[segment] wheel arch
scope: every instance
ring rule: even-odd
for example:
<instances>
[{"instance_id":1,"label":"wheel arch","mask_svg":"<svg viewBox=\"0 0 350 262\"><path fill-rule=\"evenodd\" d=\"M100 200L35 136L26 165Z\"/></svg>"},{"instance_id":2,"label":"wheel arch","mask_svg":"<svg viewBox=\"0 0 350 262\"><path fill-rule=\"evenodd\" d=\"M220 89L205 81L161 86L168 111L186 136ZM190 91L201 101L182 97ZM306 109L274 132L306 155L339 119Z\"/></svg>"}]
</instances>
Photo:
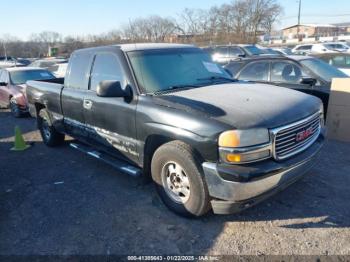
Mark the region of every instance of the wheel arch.
<instances>
[{"instance_id":1,"label":"wheel arch","mask_svg":"<svg viewBox=\"0 0 350 262\"><path fill-rule=\"evenodd\" d=\"M151 177L151 162L153 158L155 151L159 148L165 144L170 142L177 141L186 144L191 147L195 156L199 161L204 162L204 158L198 149L187 139L179 138L175 138L175 137L157 134L153 134L148 136L145 142L143 153L143 171L146 177Z\"/></svg>"},{"instance_id":2,"label":"wheel arch","mask_svg":"<svg viewBox=\"0 0 350 262\"><path fill-rule=\"evenodd\" d=\"M40 110L44 109L45 108L47 107L43 104L41 103L34 103L36 117L40 116L39 115Z\"/></svg>"}]
</instances>

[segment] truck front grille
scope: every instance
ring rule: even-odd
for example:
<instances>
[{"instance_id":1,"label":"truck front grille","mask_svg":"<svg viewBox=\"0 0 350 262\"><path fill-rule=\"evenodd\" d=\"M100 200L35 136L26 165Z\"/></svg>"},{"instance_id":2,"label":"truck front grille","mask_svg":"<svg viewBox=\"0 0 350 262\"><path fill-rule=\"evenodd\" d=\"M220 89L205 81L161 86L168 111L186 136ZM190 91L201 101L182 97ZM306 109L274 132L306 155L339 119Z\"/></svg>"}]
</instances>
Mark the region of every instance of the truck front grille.
<instances>
[{"instance_id":1,"label":"truck front grille","mask_svg":"<svg viewBox=\"0 0 350 262\"><path fill-rule=\"evenodd\" d=\"M321 114L318 113L301 121L295 123L279 129L275 131L274 154L276 159L280 160L285 159L292 156L305 150L315 142L320 134L321 130Z\"/></svg>"}]
</instances>

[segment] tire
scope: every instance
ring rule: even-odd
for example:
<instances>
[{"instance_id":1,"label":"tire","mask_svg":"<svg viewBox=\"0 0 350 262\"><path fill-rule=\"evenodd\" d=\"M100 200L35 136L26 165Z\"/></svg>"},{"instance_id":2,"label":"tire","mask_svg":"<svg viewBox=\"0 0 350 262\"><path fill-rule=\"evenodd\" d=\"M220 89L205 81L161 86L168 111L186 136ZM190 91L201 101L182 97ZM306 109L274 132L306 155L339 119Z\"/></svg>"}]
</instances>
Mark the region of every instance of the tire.
<instances>
[{"instance_id":1,"label":"tire","mask_svg":"<svg viewBox=\"0 0 350 262\"><path fill-rule=\"evenodd\" d=\"M9 107L13 116L16 118L18 118L22 117L22 112L21 112L19 107L18 106L14 97L11 97L9 103Z\"/></svg>"},{"instance_id":2,"label":"tire","mask_svg":"<svg viewBox=\"0 0 350 262\"><path fill-rule=\"evenodd\" d=\"M38 115L37 121L39 130L41 134L44 144L50 147L53 147L61 145L64 141L65 137L65 135L56 131L54 127L51 123L50 117L48 111L45 109L41 109Z\"/></svg>"},{"instance_id":3,"label":"tire","mask_svg":"<svg viewBox=\"0 0 350 262\"><path fill-rule=\"evenodd\" d=\"M152 158L151 169L152 177L156 187L157 192L163 202L169 209L182 216L189 217L198 217L203 215L209 211L210 207L210 199L207 186L203 176L203 172L200 163L197 159L195 153L189 145L179 141L173 141L163 145L157 149Z\"/></svg>"}]
</instances>

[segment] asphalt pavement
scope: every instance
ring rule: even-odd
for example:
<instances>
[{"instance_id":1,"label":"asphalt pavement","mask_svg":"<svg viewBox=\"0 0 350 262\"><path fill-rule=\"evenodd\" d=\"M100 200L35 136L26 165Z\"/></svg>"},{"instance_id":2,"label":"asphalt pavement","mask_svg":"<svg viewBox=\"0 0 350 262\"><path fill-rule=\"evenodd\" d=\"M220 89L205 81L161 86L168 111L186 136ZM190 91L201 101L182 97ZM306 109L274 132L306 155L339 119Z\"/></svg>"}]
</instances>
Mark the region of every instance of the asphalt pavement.
<instances>
[{"instance_id":1,"label":"asphalt pavement","mask_svg":"<svg viewBox=\"0 0 350 262\"><path fill-rule=\"evenodd\" d=\"M158 199L152 184L143 184L141 179L118 173L113 167L81 153L69 147L68 143L58 148L48 148L43 144L35 125L35 119L29 118L14 119L7 110L0 110L0 255L73 255L97 255L116 254L120 255L201 254L224 255L230 254L253 255L287 254L310 255L350 255L350 144L330 141L326 145L317 164L304 179L259 205L236 215L220 216L211 214L199 219L186 219L178 216L168 210ZM14 129L17 124L23 132L26 142L32 144L31 148L23 152L10 151L14 138Z\"/></svg>"}]
</instances>

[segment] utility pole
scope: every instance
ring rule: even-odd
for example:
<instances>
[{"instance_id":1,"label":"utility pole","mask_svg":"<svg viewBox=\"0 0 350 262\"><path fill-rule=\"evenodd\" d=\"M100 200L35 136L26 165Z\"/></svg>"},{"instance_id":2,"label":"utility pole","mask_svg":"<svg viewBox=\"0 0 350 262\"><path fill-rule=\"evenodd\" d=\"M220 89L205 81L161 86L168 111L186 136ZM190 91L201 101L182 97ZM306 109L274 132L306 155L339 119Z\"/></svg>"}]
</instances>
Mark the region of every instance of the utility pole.
<instances>
[{"instance_id":1,"label":"utility pole","mask_svg":"<svg viewBox=\"0 0 350 262\"><path fill-rule=\"evenodd\" d=\"M298 41L300 38L300 24L301 10L301 0L299 0L299 5L298 18L297 33Z\"/></svg>"},{"instance_id":2,"label":"utility pole","mask_svg":"<svg viewBox=\"0 0 350 262\"><path fill-rule=\"evenodd\" d=\"M7 54L5 41L3 41L3 46L5 59L7 59Z\"/></svg>"}]
</instances>

